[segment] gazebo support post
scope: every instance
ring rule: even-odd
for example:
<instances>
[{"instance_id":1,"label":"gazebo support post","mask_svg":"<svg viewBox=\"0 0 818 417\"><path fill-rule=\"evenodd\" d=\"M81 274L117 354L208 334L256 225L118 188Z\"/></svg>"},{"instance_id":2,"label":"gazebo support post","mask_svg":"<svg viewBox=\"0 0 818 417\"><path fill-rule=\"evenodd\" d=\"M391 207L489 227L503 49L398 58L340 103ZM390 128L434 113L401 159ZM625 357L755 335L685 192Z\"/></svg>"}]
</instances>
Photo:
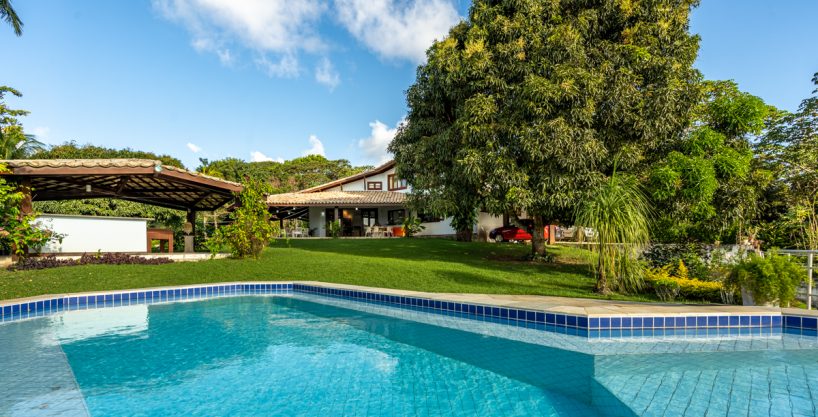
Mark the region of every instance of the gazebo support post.
<instances>
[{"instance_id":1,"label":"gazebo support post","mask_svg":"<svg viewBox=\"0 0 818 417\"><path fill-rule=\"evenodd\" d=\"M185 235L185 242L184 253L192 253L195 251L195 247L196 223L196 211L193 209L189 209L186 214L186 222L191 225L190 233Z\"/></svg>"}]
</instances>

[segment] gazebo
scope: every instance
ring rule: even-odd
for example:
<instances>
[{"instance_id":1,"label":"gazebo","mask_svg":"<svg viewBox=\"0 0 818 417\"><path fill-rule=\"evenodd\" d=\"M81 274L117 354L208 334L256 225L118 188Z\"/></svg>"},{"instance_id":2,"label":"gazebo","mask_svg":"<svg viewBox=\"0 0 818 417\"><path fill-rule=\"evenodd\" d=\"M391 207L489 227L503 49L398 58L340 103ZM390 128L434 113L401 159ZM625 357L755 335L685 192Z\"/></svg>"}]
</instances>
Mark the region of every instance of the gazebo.
<instances>
[{"instance_id":1,"label":"gazebo","mask_svg":"<svg viewBox=\"0 0 818 417\"><path fill-rule=\"evenodd\" d=\"M36 160L0 160L0 165L5 165L9 172L1 173L7 180L17 183L26 195L21 208L24 213L32 213L32 201L47 201L98 198L114 198L186 211L188 222L195 227L195 215L197 211L212 211L233 201L236 193L241 192L243 188L241 184L163 164L159 160L141 159L40 159ZM193 230L188 234L196 235Z\"/></svg>"}]
</instances>

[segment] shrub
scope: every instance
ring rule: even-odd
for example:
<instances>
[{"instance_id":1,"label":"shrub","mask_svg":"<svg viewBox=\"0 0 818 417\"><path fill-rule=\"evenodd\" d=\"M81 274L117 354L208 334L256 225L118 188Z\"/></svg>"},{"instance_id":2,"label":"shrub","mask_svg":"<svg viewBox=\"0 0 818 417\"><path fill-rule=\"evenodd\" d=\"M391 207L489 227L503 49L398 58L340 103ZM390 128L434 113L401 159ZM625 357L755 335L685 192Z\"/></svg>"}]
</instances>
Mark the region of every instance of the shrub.
<instances>
[{"instance_id":1,"label":"shrub","mask_svg":"<svg viewBox=\"0 0 818 417\"><path fill-rule=\"evenodd\" d=\"M798 261L779 254L772 249L763 257L753 252L734 266L728 276L727 285L736 290L745 289L752 294L754 304L759 305L770 303L788 306L795 298L797 286L806 278L806 270Z\"/></svg>"},{"instance_id":2,"label":"shrub","mask_svg":"<svg viewBox=\"0 0 818 417\"><path fill-rule=\"evenodd\" d=\"M657 244L651 245L648 249L643 252L642 257L647 260L651 267L658 268L669 264L678 265L678 261L682 261L689 270L690 275L701 279L705 279L710 275L708 266L705 261L707 253L707 249L704 245L695 243L684 243L680 244Z\"/></svg>"},{"instance_id":3,"label":"shrub","mask_svg":"<svg viewBox=\"0 0 818 417\"><path fill-rule=\"evenodd\" d=\"M123 265L128 264L151 265L157 265L170 263L174 262L168 258L149 258L119 253L110 253L98 254L84 254L78 259L59 259L54 255L22 258L16 263L8 267L8 270L14 271L25 270L35 270L65 266L88 265L92 264L101 265Z\"/></svg>"},{"instance_id":4,"label":"shrub","mask_svg":"<svg viewBox=\"0 0 818 417\"><path fill-rule=\"evenodd\" d=\"M341 233L341 225L340 220L336 220L331 222L328 224L327 232L330 237L334 238L339 238Z\"/></svg>"},{"instance_id":5,"label":"shrub","mask_svg":"<svg viewBox=\"0 0 818 417\"><path fill-rule=\"evenodd\" d=\"M208 241L207 246L214 255L223 248L228 248L233 256L239 258L250 256L257 258L264 248L270 244L278 233L278 225L270 221L270 216L266 202L266 192L270 187L260 181L249 179L245 185L243 190L238 196L240 206L229 215L232 223L218 229Z\"/></svg>"},{"instance_id":6,"label":"shrub","mask_svg":"<svg viewBox=\"0 0 818 417\"><path fill-rule=\"evenodd\" d=\"M52 240L61 240L62 236L44 227L35 224L36 215L32 213L24 215L21 209L21 205L24 199L24 194L16 185L6 182L2 175L9 172L5 165L0 164L0 241L4 247L8 247L17 256L27 256L29 249L35 252Z\"/></svg>"},{"instance_id":7,"label":"shrub","mask_svg":"<svg viewBox=\"0 0 818 417\"><path fill-rule=\"evenodd\" d=\"M724 285L720 282L704 281L687 277L687 269L681 260L676 268L677 275L672 275L672 265L667 265L661 268L655 268L648 270L645 274L645 280L655 292L660 299L664 301L672 301L678 297L687 300L694 300L712 302L723 302Z\"/></svg>"},{"instance_id":8,"label":"shrub","mask_svg":"<svg viewBox=\"0 0 818 417\"><path fill-rule=\"evenodd\" d=\"M424 230L426 228L420 223L422 223L420 219L414 216L409 216L404 219L403 227L404 231L406 237L410 238Z\"/></svg>"},{"instance_id":9,"label":"shrub","mask_svg":"<svg viewBox=\"0 0 818 417\"><path fill-rule=\"evenodd\" d=\"M155 265L173 263L172 259L161 257L151 258L147 258L140 256L131 255L119 253L98 253L94 254L83 254L77 264L84 265L94 264L109 265L140 264L141 265Z\"/></svg>"}]
</instances>

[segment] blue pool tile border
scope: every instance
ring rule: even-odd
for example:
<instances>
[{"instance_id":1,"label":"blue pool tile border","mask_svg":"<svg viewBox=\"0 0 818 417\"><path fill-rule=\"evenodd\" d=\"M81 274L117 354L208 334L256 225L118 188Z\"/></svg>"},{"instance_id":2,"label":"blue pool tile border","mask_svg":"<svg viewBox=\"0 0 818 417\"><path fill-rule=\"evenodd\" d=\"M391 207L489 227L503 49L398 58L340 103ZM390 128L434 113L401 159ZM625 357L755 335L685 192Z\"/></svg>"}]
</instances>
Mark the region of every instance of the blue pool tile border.
<instances>
[{"instance_id":1,"label":"blue pool tile border","mask_svg":"<svg viewBox=\"0 0 818 417\"><path fill-rule=\"evenodd\" d=\"M293 283L249 283L247 284L223 284L154 289L113 291L97 294L64 295L40 300L18 302L0 306L0 323L44 316L65 311L82 310L143 304L150 304L240 295L285 294L292 294Z\"/></svg>"},{"instance_id":2,"label":"blue pool tile border","mask_svg":"<svg viewBox=\"0 0 818 417\"><path fill-rule=\"evenodd\" d=\"M788 314L784 316L783 328L788 329L808 331L818 331L818 317L813 316L799 315L794 315Z\"/></svg>"},{"instance_id":3,"label":"blue pool tile border","mask_svg":"<svg viewBox=\"0 0 818 417\"><path fill-rule=\"evenodd\" d=\"M769 335L780 334L786 319L794 325L796 323L780 313L751 314L681 315L607 316L603 317L566 314L437 300L427 298L384 294L376 292L294 283L294 291L347 299L421 309L449 314L465 313L464 318L495 321L511 325L542 326L544 330L595 337L634 337L677 336L699 337ZM801 320L805 324L816 324L809 320Z\"/></svg>"},{"instance_id":4,"label":"blue pool tile border","mask_svg":"<svg viewBox=\"0 0 818 417\"><path fill-rule=\"evenodd\" d=\"M303 293L426 311L441 314L454 315L469 319L495 322L593 338L676 336L694 337L764 335L778 334L783 331L808 335L818 334L818 317L786 313L768 312L761 314L737 314L733 313L711 314L604 316L587 316L427 298L417 296L399 295L363 290L297 283L236 283L137 290L110 291L105 293L68 295L0 305L0 323L43 316L66 311L102 308L138 304L150 304L228 296Z\"/></svg>"}]
</instances>

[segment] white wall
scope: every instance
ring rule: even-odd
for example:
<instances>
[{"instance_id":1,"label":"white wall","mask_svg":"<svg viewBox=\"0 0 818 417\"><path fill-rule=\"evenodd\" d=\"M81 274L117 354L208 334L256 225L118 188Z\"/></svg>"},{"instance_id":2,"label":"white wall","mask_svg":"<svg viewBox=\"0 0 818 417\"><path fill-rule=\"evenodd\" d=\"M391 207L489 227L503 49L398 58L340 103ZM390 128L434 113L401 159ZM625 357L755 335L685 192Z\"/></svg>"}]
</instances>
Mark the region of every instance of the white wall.
<instances>
[{"instance_id":1,"label":"white wall","mask_svg":"<svg viewBox=\"0 0 818 417\"><path fill-rule=\"evenodd\" d=\"M141 218L125 218L44 214L38 217L37 221L57 233L65 235L61 242L52 241L41 250L42 253L88 253L100 251L105 252L138 252L143 253L147 251L147 219Z\"/></svg>"},{"instance_id":2,"label":"white wall","mask_svg":"<svg viewBox=\"0 0 818 417\"><path fill-rule=\"evenodd\" d=\"M416 235L420 236L448 236L455 235L456 232L451 226L452 217L448 217L438 222L421 223L426 228Z\"/></svg>"},{"instance_id":3,"label":"white wall","mask_svg":"<svg viewBox=\"0 0 818 417\"><path fill-rule=\"evenodd\" d=\"M352 191L366 191L366 182L382 182L382 191L389 191L388 186L388 176L395 174L395 169L393 168L380 174L374 175L341 185L325 190L328 191ZM407 193L412 189L409 187L402 190L394 190L397 192Z\"/></svg>"},{"instance_id":4,"label":"white wall","mask_svg":"<svg viewBox=\"0 0 818 417\"><path fill-rule=\"evenodd\" d=\"M451 225L452 217L448 217L439 222L423 223L421 224L426 227L422 232L417 235L421 236L454 236L457 232ZM480 239L481 235L487 235L489 231L503 225L503 221L502 216L494 216L483 212L479 212L477 221L474 232L476 233L475 238Z\"/></svg>"}]
</instances>

